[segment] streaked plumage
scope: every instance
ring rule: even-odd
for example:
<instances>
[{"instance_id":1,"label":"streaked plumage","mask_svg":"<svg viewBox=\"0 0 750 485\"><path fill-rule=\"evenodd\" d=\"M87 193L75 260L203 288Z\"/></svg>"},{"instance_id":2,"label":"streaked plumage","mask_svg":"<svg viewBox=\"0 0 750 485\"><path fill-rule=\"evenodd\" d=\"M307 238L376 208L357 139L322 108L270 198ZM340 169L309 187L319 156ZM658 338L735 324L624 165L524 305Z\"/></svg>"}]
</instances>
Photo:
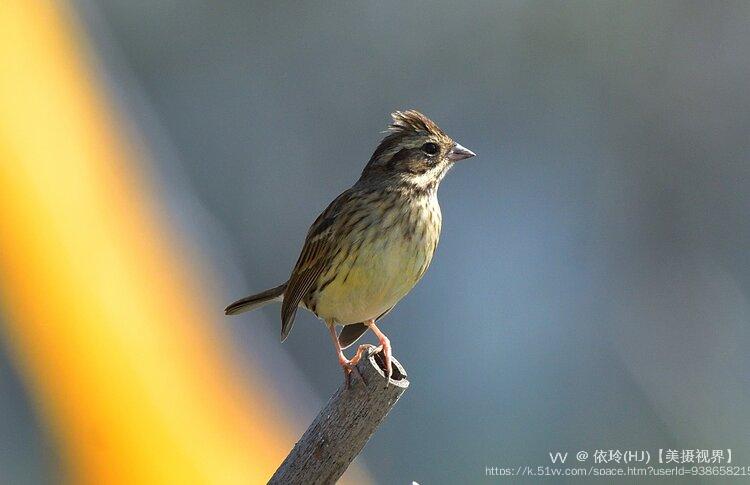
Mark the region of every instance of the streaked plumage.
<instances>
[{"instance_id":1,"label":"streaked plumage","mask_svg":"<svg viewBox=\"0 0 750 485\"><path fill-rule=\"evenodd\" d=\"M454 142L433 122L418 111L393 112L389 133L379 144L355 185L341 194L321 213L309 230L299 258L287 283L262 293L245 298L227 307L226 314L233 314L253 309L275 299L282 299L282 341L287 337L293 325L297 309L301 306L311 311L327 323L336 341L335 325L345 325L336 343L340 362L348 370L353 363L344 357L338 343L344 348L354 342L368 328L372 328L385 348L389 365L390 344L374 322L387 313L410 291L427 270L438 242L442 220L437 194L439 183L455 161L475 155Z\"/></svg>"}]
</instances>

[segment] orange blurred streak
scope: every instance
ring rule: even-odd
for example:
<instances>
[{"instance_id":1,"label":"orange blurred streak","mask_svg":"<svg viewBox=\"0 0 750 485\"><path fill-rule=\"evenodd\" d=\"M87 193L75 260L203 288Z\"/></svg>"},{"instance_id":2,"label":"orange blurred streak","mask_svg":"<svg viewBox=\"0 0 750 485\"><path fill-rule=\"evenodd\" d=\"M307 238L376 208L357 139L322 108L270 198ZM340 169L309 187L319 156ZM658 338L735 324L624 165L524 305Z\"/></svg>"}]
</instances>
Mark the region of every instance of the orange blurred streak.
<instances>
[{"instance_id":1,"label":"orange blurred streak","mask_svg":"<svg viewBox=\"0 0 750 485\"><path fill-rule=\"evenodd\" d=\"M177 258L167 232L153 216L154 208L138 189L145 184L133 171L133 154L124 148L92 77L78 55L77 36L60 7L41 0L1 0L0 7L0 288L8 313L5 332L37 402L57 441L69 481L80 483L264 483L289 450L295 438L260 383L248 394L221 354L221 340L208 325L206 305L197 288L188 287L184 282L195 281Z\"/></svg>"}]
</instances>

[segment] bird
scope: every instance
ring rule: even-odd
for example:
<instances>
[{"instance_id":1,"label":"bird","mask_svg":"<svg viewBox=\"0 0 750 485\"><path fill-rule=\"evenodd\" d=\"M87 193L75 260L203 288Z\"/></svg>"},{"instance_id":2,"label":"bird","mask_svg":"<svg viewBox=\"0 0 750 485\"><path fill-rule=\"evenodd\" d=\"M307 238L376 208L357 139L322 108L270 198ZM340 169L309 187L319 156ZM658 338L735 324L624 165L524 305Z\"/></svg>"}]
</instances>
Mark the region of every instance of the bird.
<instances>
[{"instance_id":1,"label":"bird","mask_svg":"<svg viewBox=\"0 0 750 485\"><path fill-rule=\"evenodd\" d=\"M281 341L285 341L291 330L299 307L309 310L326 324L348 387L351 374L367 349L374 346L360 345L351 360L342 351L355 343L369 328L381 344L374 351L384 353L386 387L392 375L392 345L376 323L393 309L398 302L411 291L427 270L437 246L442 226L442 217L437 195L440 183L454 163L473 157L475 153L454 141L427 116L414 109L391 113L392 121L355 184L335 198L313 223L308 232L298 259L287 281L273 288L238 300L226 307L225 315L234 315L256 309L274 301L281 301ZM336 326L344 327L337 335Z\"/></svg>"}]
</instances>

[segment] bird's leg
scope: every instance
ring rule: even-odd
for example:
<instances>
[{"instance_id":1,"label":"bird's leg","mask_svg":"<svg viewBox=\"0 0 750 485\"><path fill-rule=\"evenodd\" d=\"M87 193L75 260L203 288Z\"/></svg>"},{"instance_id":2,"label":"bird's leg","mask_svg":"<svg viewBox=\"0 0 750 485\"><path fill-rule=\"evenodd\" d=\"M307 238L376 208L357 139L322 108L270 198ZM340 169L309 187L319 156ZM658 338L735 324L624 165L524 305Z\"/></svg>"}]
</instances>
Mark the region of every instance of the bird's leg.
<instances>
[{"instance_id":1,"label":"bird's leg","mask_svg":"<svg viewBox=\"0 0 750 485\"><path fill-rule=\"evenodd\" d=\"M354 371L365 384L364 378L360 372L356 365L361 358L362 351L360 346L354 359L350 360L346 358L340 345L333 322L328 324L329 332L334 343L339 363L341 365L345 375L345 381L347 389L351 387L351 373Z\"/></svg>"},{"instance_id":2,"label":"bird's leg","mask_svg":"<svg viewBox=\"0 0 750 485\"><path fill-rule=\"evenodd\" d=\"M365 323L373 332L379 340L380 344L378 351L382 350L384 354L384 359L386 367L386 387L390 380L392 373L392 365L391 361L392 351L390 341L376 325L374 320L370 320L365 322Z\"/></svg>"}]
</instances>

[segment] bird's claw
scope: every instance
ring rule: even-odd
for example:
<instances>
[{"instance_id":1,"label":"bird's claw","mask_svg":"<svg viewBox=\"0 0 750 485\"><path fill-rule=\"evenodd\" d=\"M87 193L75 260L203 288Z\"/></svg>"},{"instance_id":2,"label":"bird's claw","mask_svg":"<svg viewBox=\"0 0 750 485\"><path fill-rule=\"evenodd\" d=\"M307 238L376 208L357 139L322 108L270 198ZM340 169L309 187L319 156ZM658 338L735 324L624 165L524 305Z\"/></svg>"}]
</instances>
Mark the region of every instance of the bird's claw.
<instances>
[{"instance_id":1,"label":"bird's claw","mask_svg":"<svg viewBox=\"0 0 750 485\"><path fill-rule=\"evenodd\" d=\"M392 362L391 358L392 354L390 343L387 341L382 344L378 346L373 349L373 353L383 352L383 359L386 367L385 372L385 387L387 388L393 373L392 370Z\"/></svg>"},{"instance_id":2,"label":"bird's claw","mask_svg":"<svg viewBox=\"0 0 750 485\"><path fill-rule=\"evenodd\" d=\"M357 353L351 360L347 359L340 359L339 362L344 372L346 389L352 388L351 375L353 372L362 382L366 387L367 383L365 378L357 366L358 363L361 358L359 349Z\"/></svg>"},{"instance_id":3,"label":"bird's claw","mask_svg":"<svg viewBox=\"0 0 750 485\"><path fill-rule=\"evenodd\" d=\"M344 372L346 389L350 389L352 385L351 378L351 374L355 373L365 386L367 386L367 381L357 366L366 351L370 351L371 355L382 352L385 369L385 387L387 388L393 373L391 357L392 353L390 343L387 337L381 340L381 345L376 347L371 344L360 344L353 358L348 360L340 350L339 355L339 362Z\"/></svg>"},{"instance_id":4,"label":"bird's claw","mask_svg":"<svg viewBox=\"0 0 750 485\"><path fill-rule=\"evenodd\" d=\"M350 364L342 365L345 377L345 385L346 389L350 389L352 386L352 382L351 377L352 373L356 374L356 375L362 382L366 387L366 381L364 377L357 366Z\"/></svg>"}]
</instances>

